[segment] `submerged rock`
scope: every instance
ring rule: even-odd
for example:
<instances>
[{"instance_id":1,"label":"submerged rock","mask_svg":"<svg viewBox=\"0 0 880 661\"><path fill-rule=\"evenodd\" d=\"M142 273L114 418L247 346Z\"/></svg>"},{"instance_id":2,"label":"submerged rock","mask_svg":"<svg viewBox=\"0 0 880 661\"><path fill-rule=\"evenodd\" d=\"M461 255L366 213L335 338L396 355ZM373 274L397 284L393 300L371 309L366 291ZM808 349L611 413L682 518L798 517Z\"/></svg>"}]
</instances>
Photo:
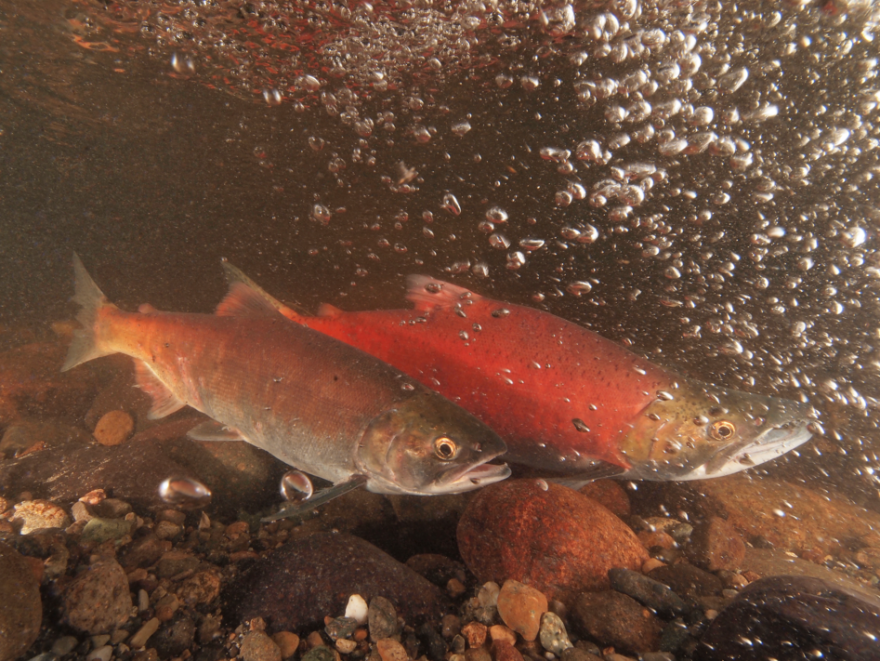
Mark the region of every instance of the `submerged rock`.
<instances>
[{"instance_id":1,"label":"submerged rock","mask_svg":"<svg viewBox=\"0 0 880 661\"><path fill-rule=\"evenodd\" d=\"M548 599L572 602L581 591L609 588L608 570L613 567L624 567L637 570L648 557L647 552L630 529L602 505L570 489L540 480L526 479L499 483L479 491L471 501L458 525L458 541L462 558L480 581L504 581L511 578L529 584L544 593Z\"/></svg>"},{"instance_id":2,"label":"submerged rock","mask_svg":"<svg viewBox=\"0 0 880 661\"><path fill-rule=\"evenodd\" d=\"M498 612L504 623L512 630L521 635L525 641L534 641L538 635L541 625L541 617L548 609L548 602L546 596L534 588L513 580L508 580L503 585L497 599L497 606Z\"/></svg>"},{"instance_id":3,"label":"submerged rock","mask_svg":"<svg viewBox=\"0 0 880 661\"><path fill-rule=\"evenodd\" d=\"M720 517L713 516L694 528L690 544L688 548L688 554L694 563L708 571L729 570L740 569L746 554L746 546L736 529L727 521Z\"/></svg>"},{"instance_id":4,"label":"submerged rock","mask_svg":"<svg viewBox=\"0 0 880 661\"><path fill-rule=\"evenodd\" d=\"M702 637L694 656L696 661L762 661L769 658L784 660L815 658L833 659L837 661L876 661L880 647L880 598L844 588L819 579L787 576L777 576L756 581L747 587L712 622Z\"/></svg>"},{"instance_id":5,"label":"submerged rock","mask_svg":"<svg viewBox=\"0 0 880 661\"><path fill-rule=\"evenodd\" d=\"M584 593L577 600L573 614L575 626L604 645L610 645L627 651L640 653L658 650L662 628L662 622L646 608L630 597L615 591Z\"/></svg>"},{"instance_id":6,"label":"submerged rock","mask_svg":"<svg viewBox=\"0 0 880 661\"><path fill-rule=\"evenodd\" d=\"M369 543L347 534L316 533L303 539L294 539L257 564L226 590L225 600L238 619L245 620L258 616L264 618L274 630L286 629L294 631L311 626L323 626L323 616L343 613L350 595L359 594L369 602L376 596L384 596L396 606L398 612L409 624L425 619L439 619L449 605L446 595L422 577Z\"/></svg>"},{"instance_id":7,"label":"submerged rock","mask_svg":"<svg viewBox=\"0 0 880 661\"><path fill-rule=\"evenodd\" d=\"M42 605L38 581L31 570L28 561L12 547L0 542L0 661L12 661L25 652L36 640L40 630L42 615Z\"/></svg>"},{"instance_id":8,"label":"submerged rock","mask_svg":"<svg viewBox=\"0 0 880 661\"><path fill-rule=\"evenodd\" d=\"M88 634L101 634L111 632L127 622L130 616L132 603L127 576L121 566L113 559L103 558L91 563L87 570L77 576L68 586L64 593L62 606L63 620L72 627Z\"/></svg>"}]
</instances>

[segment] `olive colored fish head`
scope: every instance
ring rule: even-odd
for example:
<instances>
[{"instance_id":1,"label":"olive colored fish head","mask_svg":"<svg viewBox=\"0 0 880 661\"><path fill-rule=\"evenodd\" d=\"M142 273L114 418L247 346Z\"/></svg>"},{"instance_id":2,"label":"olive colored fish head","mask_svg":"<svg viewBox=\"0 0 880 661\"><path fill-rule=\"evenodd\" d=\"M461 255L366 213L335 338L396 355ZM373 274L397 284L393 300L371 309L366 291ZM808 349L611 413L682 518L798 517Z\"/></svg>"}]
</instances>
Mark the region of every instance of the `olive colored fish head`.
<instances>
[{"instance_id":1,"label":"olive colored fish head","mask_svg":"<svg viewBox=\"0 0 880 661\"><path fill-rule=\"evenodd\" d=\"M774 459L805 443L811 437L812 407L794 401L729 390L682 379L671 390L659 392L656 400L646 407L621 441L621 452L632 465L627 475L646 480L694 480L725 476Z\"/></svg>"},{"instance_id":2,"label":"olive colored fish head","mask_svg":"<svg viewBox=\"0 0 880 661\"><path fill-rule=\"evenodd\" d=\"M367 488L372 492L423 495L453 494L468 491L502 480L510 475L509 466L486 463L507 451L504 442L491 430L467 412L433 392L418 390L414 395L397 406L384 412L371 421L360 440L355 457L358 472L368 477Z\"/></svg>"}]
</instances>

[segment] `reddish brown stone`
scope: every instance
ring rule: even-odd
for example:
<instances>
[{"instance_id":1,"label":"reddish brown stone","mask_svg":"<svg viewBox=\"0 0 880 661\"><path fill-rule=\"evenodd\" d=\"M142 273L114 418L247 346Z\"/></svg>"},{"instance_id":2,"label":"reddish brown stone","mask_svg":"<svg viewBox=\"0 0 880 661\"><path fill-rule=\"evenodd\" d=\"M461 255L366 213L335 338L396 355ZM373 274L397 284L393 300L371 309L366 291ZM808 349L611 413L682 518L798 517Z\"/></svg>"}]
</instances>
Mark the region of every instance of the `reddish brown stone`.
<instances>
[{"instance_id":1,"label":"reddish brown stone","mask_svg":"<svg viewBox=\"0 0 880 661\"><path fill-rule=\"evenodd\" d=\"M495 661L524 661L522 654L512 645L508 642L504 641L496 641L494 645L494 657Z\"/></svg>"},{"instance_id":2,"label":"reddish brown stone","mask_svg":"<svg viewBox=\"0 0 880 661\"><path fill-rule=\"evenodd\" d=\"M115 446L120 444L129 438L134 430L134 421L131 415L124 411L117 410L106 413L98 422L95 427L93 434L95 438L101 445L108 446Z\"/></svg>"},{"instance_id":3,"label":"reddish brown stone","mask_svg":"<svg viewBox=\"0 0 880 661\"><path fill-rule=\"evenodd\" d=\"M667 533L659 530L653 531L642 531L637 534L639 540L648 550L657 547L665 549L671 549L677 547L675 540Z\"/></svg>"},{"instance_id":4,"label":"reddish brown stone","mask_svg":"<svg viewBox=\"0 0 880 661\"><path fill-rule=\"evenodd\" d=\"M695 564L709 571L728 570L740 569L746 554L746 547L740 536L730 523L719 517L710 517L707 521L697 526L694 530L688 550L688 555Z\"/></svg>"},{"instance_id":5,"label":"reddish brown stone","mask_svg":"<svg viewBox=\"0 0 880 661\"><path fill-rule=\"evenodd\" d=\"M614 591L581 594L576 603L573 615L574 621L582 633L589 635L604 645L611 645L629 652L642 653L656 651L659 645L662 628L661 621L646 608L630 597Z\"/></svg>"},{"instance_id":6,"label":"reddish brown stone","mask_svg":"<svg viewBox=\"0 0 880 661\"><path fill-rule=\"evenodd\" d=\"M590 483L579 489L580 493L600 503L614 514L620 517L629 516L631 512L631 506L629 498L626 492L619 482L612 480L599 480Z\"/></svg>"},{"instance_id":7,"label":"reddish brown stone","mask_svg":"<svg viewBox=\"0 0 880 661\"><path fill-rule=\"evenodd\" d=\"M580 591L606 589L610 586L607 573L612 567L624 567L638 571L649 555L630 529L602 505L570 489L541 481L529 479L503 482L479 491L471 501L458 526L459 549L465 562L481 582L492 581L500 583L512 579L531 585L551 599L571 603Z\"/></svg>"},{"instance_id":8,"label":"reddish brown stone","mask_svg":"<svg viewBox=\"0 0 880 661\"><path fill-rule=\"evenodd\" d=\"M546 596L538 590L514 580L509 580L504 583L498 597L497 604L498 612L505 624L527 641L535 641L540 628L542 615L548 610L548 602Z\"/></svg>"}]
</instances>

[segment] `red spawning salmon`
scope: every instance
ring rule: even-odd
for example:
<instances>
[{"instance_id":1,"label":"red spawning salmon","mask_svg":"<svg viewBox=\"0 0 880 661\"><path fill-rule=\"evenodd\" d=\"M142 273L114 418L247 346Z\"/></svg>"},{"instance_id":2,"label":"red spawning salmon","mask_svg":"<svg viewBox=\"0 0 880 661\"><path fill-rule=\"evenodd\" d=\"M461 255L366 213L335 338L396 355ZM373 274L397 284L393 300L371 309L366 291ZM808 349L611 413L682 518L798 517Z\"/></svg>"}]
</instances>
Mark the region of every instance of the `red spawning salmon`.
<instances>
[{"instance_id":1,"label":"red spawning salmon","mask_svg":"<svg viewBox=\"0 0 880 661\"><path fill-rule=\"evenodd\" d=\"M654 364L602 336L546 312L488 299L461 287L424 276L409 277L408 297L415 309L347 312L323 305L318 317L303 315L272 298L236 268L226 263L227 278L237 287L256 290L291 320L355 346L385 361L467 409L499 433L508 446L507 460L547 471L585 477L619 475L648 480L689 480L724 476L776 458L810 439L811 408L798 402L735 391L697 382Z\"/></svg>"},{"instance_id":2,"label":"red spawning salmon","mask_svg":"<svg viewBox=\"0 0 880 661\"><path fill-rule=\"evenodd\" d=\"M244 288L231 293L223 305L237 307L238 316L195 314L163 313L144 305L138 313L124 312L109 302L75 257L76 293L74 299L82 307L77 317L83 329L76 331L63 370L104 355L122 353L134 358L138 383L153 399L151 417L160 418L188 405L212 418L189 433L200 440L245 440L304 472L334 482L322 500L362 484L376 493L426 495L458 493L503 479L511 473L507 466L486 463L505 452L505 445L495 433L465 410L375 357L283 317L260 296Z\"/></svg>"}]
</instances>

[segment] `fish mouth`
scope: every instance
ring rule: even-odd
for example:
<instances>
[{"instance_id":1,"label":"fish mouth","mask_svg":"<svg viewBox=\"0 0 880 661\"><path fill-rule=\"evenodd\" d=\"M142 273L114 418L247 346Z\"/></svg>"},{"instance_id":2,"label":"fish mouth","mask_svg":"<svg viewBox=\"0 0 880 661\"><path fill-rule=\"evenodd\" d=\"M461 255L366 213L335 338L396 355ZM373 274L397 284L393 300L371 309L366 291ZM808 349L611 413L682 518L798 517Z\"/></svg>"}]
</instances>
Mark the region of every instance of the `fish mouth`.
<instances>
[{"instance_id":1,"label":"fish mouth","mask_svg":"<svg viewBox=\"0 0 880 661\"><path fill-rule=\"evenodd\" d=\"M450 494L461 493L483 487L503 480L511 475L511 468L506 464L495 464L485 463L495 458L491 457L482 463L463 467L457 470L450 471L442 476L440 480L429 486L426 490L430 495Z\"/></svg>"},{"instance_id":2,"label":"fish mouth","mask_svg":"<svg viewBox=\"0 0 880 661\"><path fill-rule=\"evenodd\" d=\"M809 426L810 421L797 421L769 428L753 439L741 444L734 445L716 454L713 458L686 474L675 478L680 481L699 480L726 476L773 460L806 443L812 436Z\"/></svg>"}]
</instances>

